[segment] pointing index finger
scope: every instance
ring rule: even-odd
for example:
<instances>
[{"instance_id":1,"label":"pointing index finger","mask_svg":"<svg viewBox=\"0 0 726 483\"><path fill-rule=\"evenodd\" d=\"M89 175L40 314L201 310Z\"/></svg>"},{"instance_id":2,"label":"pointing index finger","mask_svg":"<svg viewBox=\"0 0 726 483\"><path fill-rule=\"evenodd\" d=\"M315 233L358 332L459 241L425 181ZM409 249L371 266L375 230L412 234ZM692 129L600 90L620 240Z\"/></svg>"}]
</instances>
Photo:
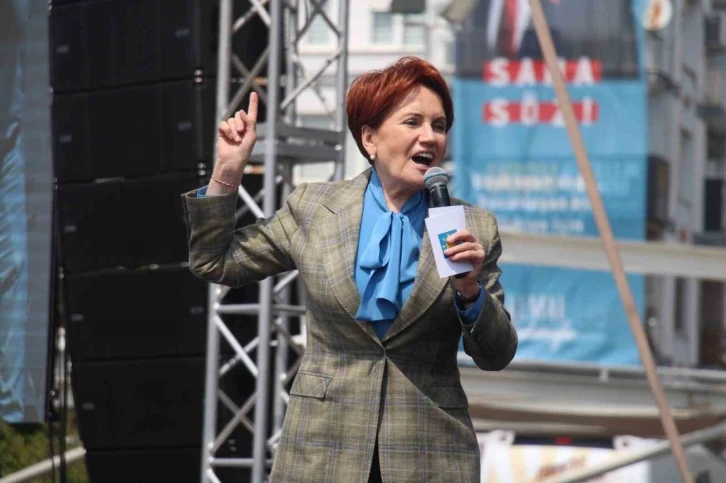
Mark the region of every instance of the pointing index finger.
<instances>
[{"instance_id":1,"label":"pointing index finger","mask_svg":"<svg viewBox=\"0 0 726 483\"><path fill-rule=\"evenodd\" d=\"M253 92L250 95L248 110L248 117L250 122L256 123L258 114L258 97L257 93Z\"/></svg>"}]
</instances>

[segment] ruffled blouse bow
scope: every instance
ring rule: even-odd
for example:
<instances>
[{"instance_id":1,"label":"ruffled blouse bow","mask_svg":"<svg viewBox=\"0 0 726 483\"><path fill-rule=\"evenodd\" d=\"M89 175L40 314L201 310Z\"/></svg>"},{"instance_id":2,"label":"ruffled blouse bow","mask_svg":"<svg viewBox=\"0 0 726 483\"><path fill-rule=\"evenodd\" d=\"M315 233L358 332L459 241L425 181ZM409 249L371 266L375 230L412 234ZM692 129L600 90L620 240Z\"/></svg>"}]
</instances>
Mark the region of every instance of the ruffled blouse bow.
<instances>
[{"instance_id":1,"label":"ruffled blouse bow","mask_svg":"<svg viewBox=\"0 0 726 483\"><path fill-rule=\"evenodd\" d=\"M374 168L364 196L364 204L356 268L356 283L361 297L361 301L356 316L358 320L374 322L393 320L412 290L417 269L427 210L426 199L423 192L419 192L407 200L400 213L394 213L387 207L380 180Z\"/></svg>"}]
</instances>

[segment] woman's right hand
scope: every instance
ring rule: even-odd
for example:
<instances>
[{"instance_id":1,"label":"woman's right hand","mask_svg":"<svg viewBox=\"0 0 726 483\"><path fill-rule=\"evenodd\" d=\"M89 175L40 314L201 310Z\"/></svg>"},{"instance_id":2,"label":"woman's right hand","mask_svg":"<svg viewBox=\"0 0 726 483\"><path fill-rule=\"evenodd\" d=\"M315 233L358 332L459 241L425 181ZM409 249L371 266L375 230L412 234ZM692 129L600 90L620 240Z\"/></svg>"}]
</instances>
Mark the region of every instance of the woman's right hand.
<instances>
[{"instance_id":1,"label":"woman's right hand","mask_svg":"<svg viewBox=\"0 0 726 483\"><path fill-rule=\"evenodd\" d=\"M241 180L245 167L249 160L257 138L256 130L258 107L258 96L253 91L250 95L248 111L240 110L232 117L225 121L220 122L218 127L217 150L217 157L214 169L213 177L231 185L238 186ZM226 184L213 183L216 187L225 188ZM229 191L226 189L220 191Z\"/></svg>"}]
</instances>

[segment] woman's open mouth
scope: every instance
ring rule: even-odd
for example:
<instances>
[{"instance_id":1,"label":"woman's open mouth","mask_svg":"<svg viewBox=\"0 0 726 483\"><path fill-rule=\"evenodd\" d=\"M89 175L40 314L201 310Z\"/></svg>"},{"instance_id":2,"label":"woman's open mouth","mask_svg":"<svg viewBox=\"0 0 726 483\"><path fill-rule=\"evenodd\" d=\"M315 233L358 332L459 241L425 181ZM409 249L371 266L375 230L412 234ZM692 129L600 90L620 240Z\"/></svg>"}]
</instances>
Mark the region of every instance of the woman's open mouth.
<instances>
[{"instance_id":1,"label":"woman's open mouth","mask_svg":"<svg viewBox=\"0 0 726 483\"><path fill-rule=\"evenodd\" d=\"M421 152L414 155L411 159L417 164L422 165L427 167L431 165L434 159L433 153L429 152Z\"/></svg>"}]
</instances>

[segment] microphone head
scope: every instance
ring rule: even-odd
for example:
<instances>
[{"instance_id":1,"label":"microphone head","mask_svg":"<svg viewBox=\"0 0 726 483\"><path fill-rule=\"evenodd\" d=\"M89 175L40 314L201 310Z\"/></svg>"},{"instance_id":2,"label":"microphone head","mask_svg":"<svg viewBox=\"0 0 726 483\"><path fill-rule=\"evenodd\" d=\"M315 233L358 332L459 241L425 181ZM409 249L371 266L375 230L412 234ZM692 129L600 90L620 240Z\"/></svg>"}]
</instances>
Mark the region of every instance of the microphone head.
<instances>
[{"instance_id":1,"label":"microphone head","mask_svg":"<svg viewBox=\"0 0 726 483\"><path fill-rule=\"evenodd\" d=\"M427 189L431 189L438 184L442 184L446 185L448 182L448 176L447 172L443 169L439 167L432 167L427 170L424 176L424 183Z\"/></svg>"}]
</instances>

